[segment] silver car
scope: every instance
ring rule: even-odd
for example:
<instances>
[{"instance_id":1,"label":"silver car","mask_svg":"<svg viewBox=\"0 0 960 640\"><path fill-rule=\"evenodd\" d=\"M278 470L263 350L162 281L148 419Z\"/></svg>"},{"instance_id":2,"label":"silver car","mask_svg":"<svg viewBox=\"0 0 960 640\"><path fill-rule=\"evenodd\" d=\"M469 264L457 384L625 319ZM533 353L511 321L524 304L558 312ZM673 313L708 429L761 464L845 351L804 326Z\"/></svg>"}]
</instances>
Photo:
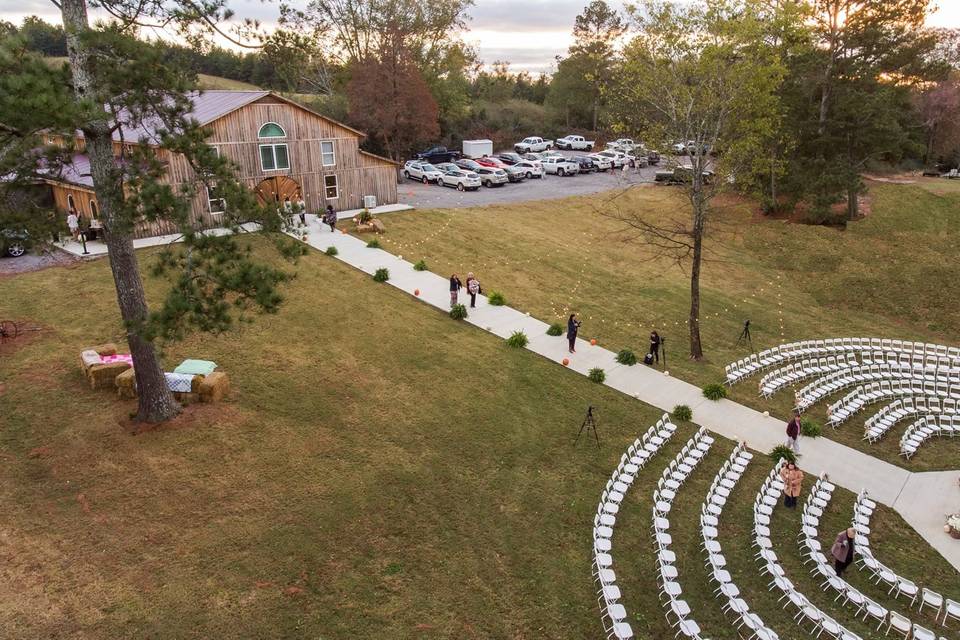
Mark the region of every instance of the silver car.
<instances>
[{"instance_id":1,"label":"silver car","mask_svg":"<svg viewBox=\"0 0 960 640\"><path fill-rule=\"evenodd\" d=\"M442 186L456 187L458 191L471 190L478 190L481 185L480 177L475 173L467 171L459 168L445 171L440 181Z\"/></svg>"},{"instance_id":2,"label":"silver car","mask_svg":"<svg viewBox=\"0 0 960 640\"><path fill-rule=\"evenodd\" d=\"M482 166L474 171L479 177L482 184L487 187L501 186L505 184L509 181L509 177L504 169Z\"/></svg>"}]
</instances>

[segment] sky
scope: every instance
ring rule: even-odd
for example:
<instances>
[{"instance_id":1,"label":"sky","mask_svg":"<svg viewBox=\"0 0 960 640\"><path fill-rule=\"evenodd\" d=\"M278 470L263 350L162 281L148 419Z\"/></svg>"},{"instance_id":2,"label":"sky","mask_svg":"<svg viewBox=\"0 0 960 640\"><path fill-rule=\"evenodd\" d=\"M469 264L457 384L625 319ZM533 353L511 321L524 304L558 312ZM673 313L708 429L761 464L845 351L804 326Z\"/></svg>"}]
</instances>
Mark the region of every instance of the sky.
<instances>
[{"instance_id":1,"label":"sky","mask_svg":"<svg viewBox=\"0 0 960 640\"><path fill-rule=\"evenodd\" d=\"M471 8L467 32L463 33L464 40L476 49L481 60L487 64L500 60L509 62L513 71L550 72L555 66L555 56L564 54L571 43L571 32L575 16L581 12L589 0L475 0L475 5ZM50 0L0 0L0 19L18 23L27 15L35 14L50 22L59 22L59 13ZM231 0L229 4L239 18L256 18L269 25L276 17L278 4L259 0ZM931 3L938 8L928 20L930 26L960 28L960 0L935 0ZM290 0L293 5L305 4L307 0ZM610 0L611 4L623 6L622 0Z\"/></svg>"}]
</instances>

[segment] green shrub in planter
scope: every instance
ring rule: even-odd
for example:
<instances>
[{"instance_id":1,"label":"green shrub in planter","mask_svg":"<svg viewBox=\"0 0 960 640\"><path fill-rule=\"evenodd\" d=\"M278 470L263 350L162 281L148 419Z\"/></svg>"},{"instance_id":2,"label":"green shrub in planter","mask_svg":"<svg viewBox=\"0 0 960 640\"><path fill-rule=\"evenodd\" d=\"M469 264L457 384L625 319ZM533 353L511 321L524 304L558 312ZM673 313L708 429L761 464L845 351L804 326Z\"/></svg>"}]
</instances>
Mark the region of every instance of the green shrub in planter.
<instances>
[{"instance_id":1,"label":"green shrub in planter","mask_svg":"<svg viewBox=\"0 0 960 640\"><path fill-rule=\"evenodd\" d=\"M631 366L635 365L637 362L637 358L635 354L629 349L623 349L618 353L616 357L616 361L621 364Z\"/></svg>"},{"instance_id":2,"label":"green shrub in planter","mask_svg":"<svg viewBox=\"0 0 960 640\"><path fill-rule=\"evenodd\" d=\"M507 338L506 343L511 347L518 348L522 348L527 346L528 342L528 338L523 331L516 331Z\"/></svg>"},{"instance_id":3,"label":"green shrub in planter","mask_svg":"<svg viewBox=\"0 0 960 640\"><path fill-rule=\"evenodd\" d=\"M727 392L726 388L723 384L715 383L706 385L703 389L703 396L711 400L716 401L727 397Z\"/></svg>"},{"instance_id":4,"label":"green shrub in planter","mask_svg":"<svg viewBox=\"0 0 960 640\"><path fill-rule=\"evenodd\" d=\"M590 369L588 374L588 378L592 381L598 383L603 383L605 380L605 371L600 367Z\"/></svg>"},{"instance_id":5,"label":"green shrub in planter","mask_svg":"<svg viewBox=\"0 0 960 640\"><path fill-rule=\"evenodd\" d=\"M551 324L546 333L551 336L561 336L564 332L564 328L559 324L555 323Z\"/></svg>"},{"instance_id":6,"label":"green shrub in planter","mask_svg":"<svg viewBox=\"0 0 960 640\"><path fill-rule=\"evenodd\" d=\"M803 436L814 438L820 437L822 433L822 427L819 422L808 417L803 417L801 420L801 432Z\"/></svg>"},{"instance_id":7,"label":"green shrub in planter","mask_svg":"<svg viewBox=\"0 0 960 640\"><path fill-rule=\"evenodd\" d=\"M389 272L387 268L382 267L377 269L372 278L377 282L386 282L389 278Z\"/></svg>"},{"instance_id":8,"label":"green shrub in planter","mask_svg":"<svg viewBox=\"0 0 960 640\"><path fill-rule=\"evenodd\" d=\"M427 265L425 261L421 259L413 265L413 269L417 271L425 271L428 269Z\"/></svg>"},{"instance_id":9,"label":"green shrub in planter","mask_svg":"<svg viewBox=\"0 0 960 640\"><path fill-rule=\"evenodd\" d=\"M381 246L378 240L379 239L374 238L367 242L367 248L380 248Z\"/></svg>"},{"instance_id":10,"label":"green shrub in planter","mask_svg":"<svg viewBox=\"0 0 960 640\"><path fill-rule=\"evenodd\" d=\"M671 412L672 417L678 421L685 422L691 421L693 416L691 408L686 405L676 405Z\"/></svg>"},{"instance_id":11,"label":"green shrub in planter","mask_svg":"<svg viewBox=\"0 0 960 640\"><path fill-rule=\"evenodd\" d=\"M782 459L788 462L796 463L796 454L787 446L783 444L774 447L768 455L775 463Z\"/></svg>"},{"instance_id":12,"label":"green shrub in planter","mask_svg":"<svg viewBox=\"0 0 960 640\"><path fill-rule=\"evenodd\" d=\"M489 294L488 299L488 304L495 306L501 306L505 304L505 298L501 292L494 291Z\"/></svg>"},{"instance_id":13,"label":"green shrub in planter","mask_svg":"<svg viewBox=\"0 0 960 640\"><path fill-rule=\"evenodd\" d=\"M451 308L449 313L450 317L456 320L461 320L466 318L468 314L465 305L461 304L456 304Z\"/></svg>"},{"instance_id":14,"label":"green shrub in planter","mask_svg":"<svg viewBox=\"0 0 960 640\"><path fill-rule=\"evenodd\" d=\"M338 255L338 251L336 247L334 246L328 246L325 252L327 256L334 256Z\"/></svg>"}]
</instances>

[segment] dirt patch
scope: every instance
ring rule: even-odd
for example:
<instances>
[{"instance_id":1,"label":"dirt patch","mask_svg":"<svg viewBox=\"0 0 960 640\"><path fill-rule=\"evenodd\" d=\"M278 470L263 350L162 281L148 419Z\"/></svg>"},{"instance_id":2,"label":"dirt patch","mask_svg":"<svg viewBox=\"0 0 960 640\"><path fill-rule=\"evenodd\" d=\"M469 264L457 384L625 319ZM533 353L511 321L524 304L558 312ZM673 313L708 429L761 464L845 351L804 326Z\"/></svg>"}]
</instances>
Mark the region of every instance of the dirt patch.
<instances>
[{"instance_id":1,"label":"dirt patch","mask_svg":"<svg viewBox=\"0 0 960 640\"><path fill-rule=\"evenodd\" d=\"M55 249L47 253L29 253L18 258L6 257L0 258L0 278L44 269L59 266L74 266L82 262L77 257L59 249Z\"/></svg>"},{"instance_id":2,"label":"dirt patch","mask_svg":"<svg viewBox=\"0 0 960 640\"><path fill-rule=\"evenodd\" d=\"M234 423L242 419L240 410L234 405L227 403L195 403L184 406L180 414L173 419L159 424L147 424L136 422L132 418L136 411L136 402L131 400L123 403L122 407L126 411L117 414L116 419L118 425L133 436L155 432L159 432L212 426L222 423Z\"/></svg>"},{"instance_id":3,"label":"dirt patch","mask_svg":"<svg viewBox=\"0 0 960 640\"><path fill-rule=\"evenodd\" d=\"M915 184L917 180L906 175L881 176L864 174L863 178L867 180L878 182L894 184Z\"/></svg>"},{"instance_id":4,"label":"dirt patch","mask_svg":"<svg viewBox=\"0 0 960 640\"><path fill-rule=\"evenodd\" d=\"M5 357L11 355L18 350L42 338L46 330L42 325L25 320L4 318L0 317L0 322L6 328L9 321L15 325L16 337L0 337L0 357Z\"/></svg>"}]
</instances>

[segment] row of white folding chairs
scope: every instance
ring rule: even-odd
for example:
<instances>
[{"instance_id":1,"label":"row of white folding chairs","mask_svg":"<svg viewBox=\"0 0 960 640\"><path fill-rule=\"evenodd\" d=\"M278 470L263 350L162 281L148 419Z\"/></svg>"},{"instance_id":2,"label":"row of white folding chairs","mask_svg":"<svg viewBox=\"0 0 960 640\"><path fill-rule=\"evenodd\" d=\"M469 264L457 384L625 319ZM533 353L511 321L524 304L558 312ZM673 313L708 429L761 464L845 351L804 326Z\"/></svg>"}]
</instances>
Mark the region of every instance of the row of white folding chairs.
<instances>
[{"instance_id":1,"label":"row of white folding chairs","mask_svg":"<svg viewBox=\"0 0 960 640\"><path fill-rule=\"evenodd\" d=\"M652 520L652 533L657 551L659 595L666 610L665 615L672 628L676 629L676 637L702 640L701 629L693 617L688 603L683 600L676 563L676 554L671 550L672 543L669 516L676 493L708 451L714 440L702 427L684 446L676 457L664 471L653 495Z\"/></svg>"},{"instance_id":2,"label":"row of white folding chairs","mask_svg":"<svg viewBox=\"0 0 960 640\"><path fill-rule=\"evenodd\" d=\"M785 485L779 475L784 463L781 459L768 475L755 498L754 509L754 528L753 545L757 550L755 557L761 564L761 571L771 578L768 586L771 590L775 587L783 593L777 602L784 602L783 609L792 605L796 611L793 619L801 628L806 621L813 625L809 634L819 637L825 633L836 640L861 640L858 635L844 627L814 604L796 588L787 577L773 548L769 528L772 516Z\"/></svg>"},{"instance_id":3,"label":"row of white folding chairs","mask_svg":"<svg viewBox=\"0 0 960 640\"><path fill-rule=\"evenodd\" d=\"M949 399L960 402L960 385L952 385L945 383L932 383L928 381L908 378L901 379L891 379L863 384L844 396L841 400L828 406L828 422L833 428L866 406L875 402L910 396L939 398L941 401Z\"/></svg>"},{"instance_id":4,"label":"row of white folding chairs","mask_svg":"<svg viewBox=\"0 0 960 640\"><path fill-rule=\"evenodd\" d=\"M741 443L734 448L732 453L716 475L701 507L701 521L702 549L706 555L708 568L717 587L714 592L715 597L724 597L726 601L722 608L725 613L731 613L737 616L736 629L747 628L749 637L759 640L779 640L777 633L767 626L758 614L750 610L748 603L742 598L740 591L725 568L726 562L718 536L719 519L730 493L735 487L753 456L745 448L745 444Z\"/></svg>"},{"instance_id":5,"label":"row of white folding chairs","mask_svg":"<svg viewBox=\"0 0 960 640\"><path fill-rule=\"evenodd\" d=\"M922 390L925 384L930 385L936 391L938 384L948 397L951 386L960 390L960 380L954 383L947 376L934 373L919 373L911 369L902 369L880 364L882 365L854 366L828 374L801 388L797 393L797 406L802 409L808 407L826 397L851 386L875 382L899 380L909 381L911 385Z\"/></svg>"},{"instance_id":6,"label":"row of white folding chairs","mask_svg":"<svg viewBox=\"0 0 960 640\"><path fill-rule=\"evenodd\" d=\"M916 342L874 338L830 338L832 339L809 340L785 344L753 354L725 367L726 383L733 384L771 366L792 360L833 355L840 353L880 352L886 354L899 354L904 353L922 357L930 357L944 360L945 365L953 367L960 366L960 347L952 347Z\"/></svg>"},{"instance_id":7,"label":"row of white folding chairs","mask_svg":"<svg viewBox=\"0 0 960 640\"><path fill-rule=\"evenodd\" d=\"M597 587L598 605L601 609L601 620L608 637L623 640L633 637L633 632L626 620L627 616L624 606L620 602L621 596L612 565L612 538L619 508L636 475L648 461L676 431L676 426L671 423L667 413L661 419L633 442L622 456L604 490L594 520L593 535L594 553L593 572Z\"/></svg>"},{"instance_id":8,"label":"row of white folding chairs","mask_svg":"<svg viewBox=\"0 0 960 640\"><path fill-rule=\"evenodd\" d=\"M822 475L812 488L804 507L800 535L801 543L807 554L807 563L814 564L811 573L818 574L823 580L820 588L829 587L837 592L836 599L844 598L844 603L857 609L856 615L863 613L864 622L870 617L878 622L877 631L887 624L886 635L892 630L903 635L905 639L913 637L917 640L936 640L936 636L932 631L912 622L909 618L895 611L889 610L853 587L837 574L824 554L818 539L819 519L831 500L834 486ZM861 533L857 533L855 539L855 549L861 545L868 547L870 541ZM909 585L905 583L902 588L907 589Z\"/></svg>"},{"instance_id":9,"label":"row of white folding chairs","mask_svg":"<svg viewBox=\"0 0 960 640\"><path fill-rule=\"evenodd\" d=\"M872 443L878 440L896 425L901 420L914 415L935 414L953 415L960 411L960 403L957 399L946 398L941 401L939 397L916 396L909 396L895 400L887 405L865 421L864 438Z\"/></svg>"},{"instance_id":10,"label":"row of white folding chairs","mask_svg":"<svg viewBox=\"0 0 960 640\"><path fill-rule=\"evenodd\" d=\"M921 418L909 426L901 438L900 443L900 454L908 459L929 439L933 437L949 437L960 436L960 414L944 415L931 414Z\"/></svg>"},{"instance_id":11,"label":"row of white folding chairs","mask_svg":"<svg viewBox=\"0 0 960 640\"><path fill-rule=\"evenodd\" d=\"M840 355L803 360L772 371L761 378L759 385L759 393L765 397L769 397L788 385L792 385L812 376L830 373L851 367L859 364L853 354L838 354Z\"/></svg>"}]
</instances>

